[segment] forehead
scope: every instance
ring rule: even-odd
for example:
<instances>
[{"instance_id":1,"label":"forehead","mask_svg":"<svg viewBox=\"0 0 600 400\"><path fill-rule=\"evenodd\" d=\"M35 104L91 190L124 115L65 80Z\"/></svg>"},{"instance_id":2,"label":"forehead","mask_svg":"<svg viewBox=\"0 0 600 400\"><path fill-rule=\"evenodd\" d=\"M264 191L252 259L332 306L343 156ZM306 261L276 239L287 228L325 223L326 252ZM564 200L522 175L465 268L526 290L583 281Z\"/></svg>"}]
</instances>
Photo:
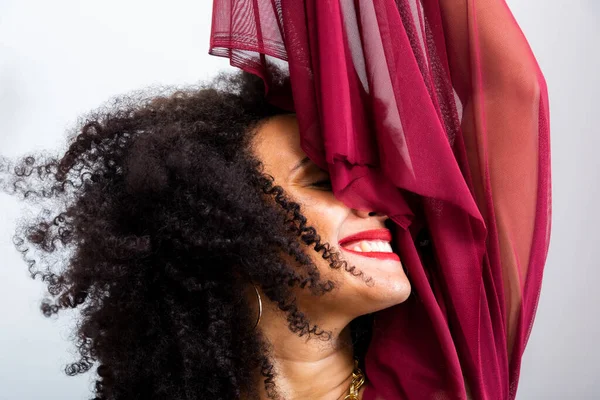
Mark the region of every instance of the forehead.
<instances>
[{"instance_id":1,"label":"forehead","mask_svg":"<svg viewBox=\"0 0 600 400\"><path fill-rule=\"evenodd\" d=\"M252 147L255 154L262 161L269 173L280 176L286 175L289 171L298 161L306 156L300 145L300 136L296 116L292 114L274 116L259 126L253 139Z\"/></svg>"}]
</instances>

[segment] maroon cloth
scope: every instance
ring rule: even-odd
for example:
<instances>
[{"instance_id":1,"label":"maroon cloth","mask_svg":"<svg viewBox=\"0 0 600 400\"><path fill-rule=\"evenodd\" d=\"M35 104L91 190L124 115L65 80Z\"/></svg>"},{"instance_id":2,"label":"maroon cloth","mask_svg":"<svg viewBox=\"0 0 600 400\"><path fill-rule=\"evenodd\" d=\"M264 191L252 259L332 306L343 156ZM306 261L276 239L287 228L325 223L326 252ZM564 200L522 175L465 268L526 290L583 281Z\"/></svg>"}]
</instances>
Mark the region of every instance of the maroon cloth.
<instances>
[{"instance_id":1,"label":"maroon cloth","mask_svg":"<svg viewBox=\"0 0 600 400\"><path fill-rule=\"evenodd\" d=\"M504 0L214 0L210 54L229 57L233 65L261 76L272 89L276 87L266 66L277 59L287 61L303 149L316 164L330 171L335 196L351 207L386 212L397 224L394 242L415 293L407 301L376 315L373 340L365 361L369 385L364 394L365 400L428 399L466 399L465 378L475 399L514 399L516 392L521 360L535 315L549 242L551 215L551 178L548 98L545 80L523 35ZM270 90L271 101L291 109L290 98Z\"/></svg>"}]
</instances>

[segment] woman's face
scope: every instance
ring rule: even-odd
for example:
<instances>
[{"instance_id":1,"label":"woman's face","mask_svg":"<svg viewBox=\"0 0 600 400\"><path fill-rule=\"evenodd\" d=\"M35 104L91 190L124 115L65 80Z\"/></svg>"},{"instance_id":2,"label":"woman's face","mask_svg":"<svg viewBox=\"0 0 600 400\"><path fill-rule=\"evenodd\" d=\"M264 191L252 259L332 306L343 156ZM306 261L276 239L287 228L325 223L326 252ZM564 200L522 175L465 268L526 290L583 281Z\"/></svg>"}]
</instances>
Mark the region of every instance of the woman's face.
<instances>
[{"instance_id":1,"label":"woman's face","mask_svg":"<svg viewBox=\"0 0 600 400\"><path fill-rule=\"evenodd\" d=\"M265 168L264 172L273 176L276 184L281 186L293 200L299 203L303 214L321 237L321 241L329 243L333 249L339 251L342 260L346 260L349 266L354 266L364 274L358 277L342 269L331 269L329 262L311 248L307 251L320 271L322 279L329 279L337 283L334 291L318 297L311 295L308 290L298 290L297 295L299 305L313 321L321 319L329 321L333 318L347 320L403 302L410 294L410 284L404 272L399 258L391 252L384 224L387 216L367 210L351 209L335 198L331 190L328 173L309 160L301 148L299 131L295 115L282 115L270 119L259 127L253 142L253 151L263 163ZM346 240L352 236L365 232L365 240ZM379 230L380 236L366 231Z\"/></svg>"}]
</instances>

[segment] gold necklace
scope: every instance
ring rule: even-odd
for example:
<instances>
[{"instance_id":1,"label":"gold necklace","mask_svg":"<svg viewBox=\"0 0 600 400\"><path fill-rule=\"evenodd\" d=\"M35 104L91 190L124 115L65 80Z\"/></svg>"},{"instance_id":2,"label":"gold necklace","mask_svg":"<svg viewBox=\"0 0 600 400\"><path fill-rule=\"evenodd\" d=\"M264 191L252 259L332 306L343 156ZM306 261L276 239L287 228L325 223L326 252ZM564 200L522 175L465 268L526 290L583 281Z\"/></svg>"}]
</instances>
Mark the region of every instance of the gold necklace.
<instances>
[{"instance_id":1,"label":"gold necklace","mask_svg":"<svg viewBox=\"0 0 600 400\"><path fill-rule=\"evenodd\" d=\"M354 369L352 375L352 381L349 390L349 394L344 397L344 400L359 400L358 393L359 395L359 390L365 381L365 377L358 365L358 361L356 358L354 361Z\"/></svg>"}]
</instances>

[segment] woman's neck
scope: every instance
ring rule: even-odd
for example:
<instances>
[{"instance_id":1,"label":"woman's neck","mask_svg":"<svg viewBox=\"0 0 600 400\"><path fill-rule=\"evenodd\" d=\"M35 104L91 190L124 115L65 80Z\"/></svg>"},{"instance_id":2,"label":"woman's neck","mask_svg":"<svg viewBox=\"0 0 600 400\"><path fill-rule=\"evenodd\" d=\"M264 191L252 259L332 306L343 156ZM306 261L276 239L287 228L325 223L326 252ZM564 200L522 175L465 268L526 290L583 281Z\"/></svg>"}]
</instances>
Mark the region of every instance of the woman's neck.
<instances>
[{"instance_id":1,"label":"woman's neck","mask_svg":"<svg viewBox=\"0 0 600 400\"><path fill-rule=\"evenodd\" d=\"M343 399L348 392L351 383L354 366L353 350L350 333L350 326L345 320L332 329L331 320L327 327L319 326L333 333L328 341L314 336L308 340L307 336L300 337L288 329L284 319L268 313L267 318L263 318L260 324L260 328L263 336L271 345L270 359L274 367L276 388L283 398L291 400L307 399L322 400L332 400ZM258 385L261 395L260 400L268 400L261 377Z\"/></svg>"}]
</instances>

